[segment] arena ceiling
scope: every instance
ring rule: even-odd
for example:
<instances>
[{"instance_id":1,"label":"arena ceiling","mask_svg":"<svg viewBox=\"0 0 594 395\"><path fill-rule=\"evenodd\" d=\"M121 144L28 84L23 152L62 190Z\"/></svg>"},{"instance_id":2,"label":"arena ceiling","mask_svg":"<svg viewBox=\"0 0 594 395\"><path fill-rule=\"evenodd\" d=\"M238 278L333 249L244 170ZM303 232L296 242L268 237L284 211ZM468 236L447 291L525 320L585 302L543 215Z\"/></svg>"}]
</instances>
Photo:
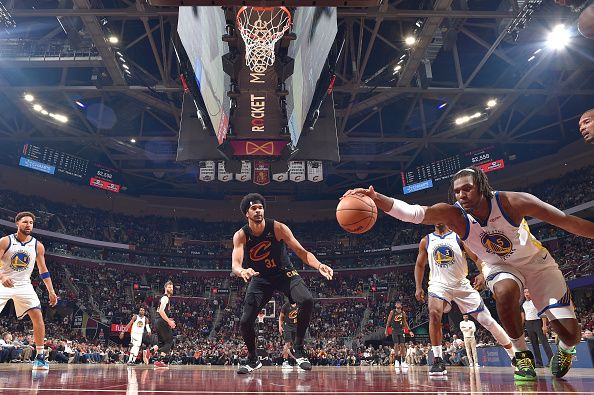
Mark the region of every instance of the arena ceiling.
<instances>
[{"instance_id":1,"label":"arena ceiling","mask_svg":"<svg viewBox=\"0 0 594 395\"><path fill-rule=\"evenodd\" d=\"M436 0L432 1L392 0L370 9L339 8L339 31L336 42L343 47L338 63L334 97L342 162L324 165L325 183L272 183L263 190L268 194L285 194L311 198L334 196L349 186L373 183L383 190L401 191L400 171L453 154L494 145L507 157L519 162L547 155L580 138L576 125L580 114L594 103L594 41L575 36L564 50L551 50L544 42L548 32L558 23L574 26L578 15L549 1ZM175 163L182 91L172 40L176 30L177 8L150 6L145 0L1 0L17 27L4 29L0 36L0 149L4 161L16 165L19 147L26 142L49 145L120 170L130 193L206 197L217 197L258 189L251 183L196 182L197 165ZM66 124L35 112L23 98L26 93L69 118ZM455 119L478 111L486 111L478 122L456 125ZM403 40L412 33L417 42L409 48ZM485 110L485 102L496 98L497 106ZM117 45L106 41L111 33L120 38ZM535 11L526 15L526 4L533 3ZM432 75L425 79L429 67Z\"/></svg>"}]
</instances>

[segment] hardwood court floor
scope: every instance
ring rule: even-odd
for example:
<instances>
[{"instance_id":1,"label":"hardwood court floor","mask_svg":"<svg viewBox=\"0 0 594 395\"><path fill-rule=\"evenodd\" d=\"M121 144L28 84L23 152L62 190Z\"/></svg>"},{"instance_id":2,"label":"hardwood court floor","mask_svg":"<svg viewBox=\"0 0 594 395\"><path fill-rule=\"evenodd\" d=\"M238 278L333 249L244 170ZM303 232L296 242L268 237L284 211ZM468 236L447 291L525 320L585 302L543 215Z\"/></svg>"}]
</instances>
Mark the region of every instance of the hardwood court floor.
<instances>
[{"instance_id":1,"label":"hardwood court floor","mask_svg":"<svg viewBox=\"0 0 594 395\"><path fill-rule=\"evenodd\" d=\"M249 375L236 375L235 368L227 367L193 366L173 366L166 370L156 370L142 366L128 367L121 365L52 365L49 372L32 374L29 364L1 364L0 369L0 394L127 394L232 394L243 393L322 394L345 393L376 394L490 394L594 394L594 369L574 369L562 380L553 379L549 372L544 369L538 369L539 378L537 382L522 385L514 384L512 368L501 368L485 367L476 369L449 367L447 377L433 378L428 377L428 367L411 367L406 374L398 373L388 367L314 367L310 373L296 369L284 370L279 367L265 367Z\"/></svg>"}]
</instances>

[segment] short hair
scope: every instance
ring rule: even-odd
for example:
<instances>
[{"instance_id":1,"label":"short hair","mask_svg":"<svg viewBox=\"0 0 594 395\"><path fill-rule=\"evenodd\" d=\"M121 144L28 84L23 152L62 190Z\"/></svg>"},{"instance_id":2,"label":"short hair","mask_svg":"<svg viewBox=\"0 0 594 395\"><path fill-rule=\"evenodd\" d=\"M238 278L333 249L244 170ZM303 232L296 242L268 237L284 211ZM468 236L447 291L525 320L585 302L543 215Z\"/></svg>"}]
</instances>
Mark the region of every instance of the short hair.
<instances>
[{"instance_id":1,"label":"short hair","mask_svg":"<svg viewBox=\"0 0 594 395\"><path fill-rule=\"evenodd\" d=\"M266 202L265 197L258 193L249 193L243 197L240 204L240 208L241 212L245 215L250 207L256 202L260 202L263 206L265 210L266 208Z\"/></svg>"},{"instance_id":2,"label":"short hair","mask_svg":"<svg viewBox=\"0 0 594 395\"><path fill-rule=\"evenodd\" d=\"M173 286L173 282L170 280L168 280L164 285L164 287L168 287L166 286L171 285Z\"/></svg>"},{"instance_id":3,"label":"short hair","mask_svg":"<svg viewBox=\"0 0 594 395\"><path fill-rule=\"evenodd\" d=\"M20 212L16 215L15 219L15 223L20 221L23 218L29 216L27 217L31 217L35 222L36 218L35 215L33 213L26 211L22 212Z\"/></svg>"},{"instance_id":4,"label":"short hair","mask_svg":"<svg viewBox=\"0 0 594 395\"><path fill-rule=\"evenodd\" d=\"M588 110L584 112L583 112L581 116L585 115L586 114L592 113L594 116L594 108L592 108Z\"/></svg>"},{"instance_id":5,"label":"short hair","mask_svg":"<svg viewBox=\"0 0 594 395\"><path fill-rule=\"evenodd\" d=\"M472 176L473 182L477 187L479 191L485 198L490 199L494 196L494 190L490 185L487 176L481 168L477 166L471 166L457 172L452 178L451 183L449 189L449 199L452 204L456 202L456 197L454 191L454 184L455 180L465 176Z\"/></svg>"}]
</instances>

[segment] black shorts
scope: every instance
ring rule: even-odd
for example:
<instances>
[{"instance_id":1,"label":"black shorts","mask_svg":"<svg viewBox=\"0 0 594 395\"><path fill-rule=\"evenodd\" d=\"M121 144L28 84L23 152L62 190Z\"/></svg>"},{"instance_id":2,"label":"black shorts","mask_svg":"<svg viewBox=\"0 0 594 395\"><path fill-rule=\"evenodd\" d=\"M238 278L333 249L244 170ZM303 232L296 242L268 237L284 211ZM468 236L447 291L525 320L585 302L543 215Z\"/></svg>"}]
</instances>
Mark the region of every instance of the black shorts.
<instances>
[{"instance_id":1,"label":"black shorts","mask_svg":"<svg viewBox=\"0 0 594 395\"><path fill-rule=\"evenodd\" d=\"M293 343L295 342L296 332L296 327L292 328L284 328L283 333L283 339L285 343Z\"/></svg>"},{"instance_id":2,"label":"black shorts","mask_svg":"<svg viewBox=\"0 0 594 395\"><path fill-rule=\"evenodd\" d=\"M404 333L394 333L393 331L392 335L392 339L394 344L403 344L406 342Z\"/></svg>"}]
</instances>

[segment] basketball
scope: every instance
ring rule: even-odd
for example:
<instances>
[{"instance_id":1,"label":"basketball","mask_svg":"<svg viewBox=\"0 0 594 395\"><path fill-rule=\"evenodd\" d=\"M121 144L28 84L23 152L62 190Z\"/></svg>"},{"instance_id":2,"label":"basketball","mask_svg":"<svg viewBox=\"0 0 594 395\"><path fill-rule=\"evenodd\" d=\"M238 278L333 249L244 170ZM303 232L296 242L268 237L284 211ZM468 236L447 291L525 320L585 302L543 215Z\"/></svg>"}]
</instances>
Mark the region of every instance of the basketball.
<instances>
[{"instance_id":1,"label":"basketball","mask_svg":"<svg viewBox=\"0 0 594 395\"><path fill-rule=\"evenodd\" d=\"M583 11L579 17L578 22L578 29L581 34L585 37L592 39L594 39L594 4L588 7Z\"/></svg>"},{"instance_id":2,"label":"basketball","mask_svg":"<svg viewBox=\"0 0 594 395\"><path fill-rule=\"evenodd\" d=\"M356 234L361 234L366 232L372 228L376 221L377 217L377 208L374 202L370 197L363 195L350 195L343 198L339 203L336 210L336 218L341 227L348 232Z\"/></svg>"}]
</instances>

